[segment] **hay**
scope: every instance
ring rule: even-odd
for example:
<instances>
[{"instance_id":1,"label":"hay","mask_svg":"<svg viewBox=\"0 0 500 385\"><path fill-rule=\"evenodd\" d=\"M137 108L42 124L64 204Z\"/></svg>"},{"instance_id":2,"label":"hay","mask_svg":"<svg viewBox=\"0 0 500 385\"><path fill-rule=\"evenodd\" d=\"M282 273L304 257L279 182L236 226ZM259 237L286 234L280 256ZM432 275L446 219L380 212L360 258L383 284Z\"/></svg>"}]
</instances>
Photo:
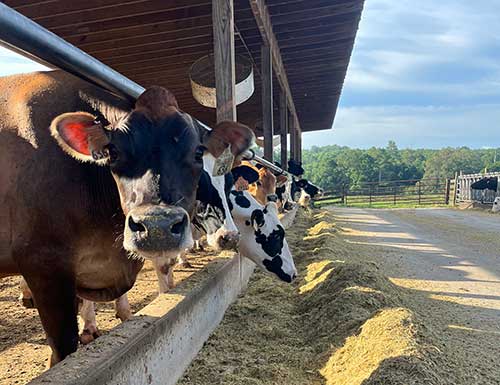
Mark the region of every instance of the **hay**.
<instances>
[{"instance_id":1,"label":"hay","mask_svg":"<svg viewBox=\"0 0 500 385\"><path fill-rule=\"evenodd\" d=\"M234 384L333 384L337 385L398 384L453 384L455 379L440 374L439 367L447 365L446 358L433 347L431 332L418 322L418 317L403 305L404 292L383 276L376 265L368 261L366 255L359 255L337 234L331 213L324 212L300 213L292 229L288 231L287 236L296 260L300 276L294 285L279 284L275 279L260 272L256 273L250 282L248 291L228 311L221 325L210 338L179 384L183 385Z\"/></svg>"}]
</instances>

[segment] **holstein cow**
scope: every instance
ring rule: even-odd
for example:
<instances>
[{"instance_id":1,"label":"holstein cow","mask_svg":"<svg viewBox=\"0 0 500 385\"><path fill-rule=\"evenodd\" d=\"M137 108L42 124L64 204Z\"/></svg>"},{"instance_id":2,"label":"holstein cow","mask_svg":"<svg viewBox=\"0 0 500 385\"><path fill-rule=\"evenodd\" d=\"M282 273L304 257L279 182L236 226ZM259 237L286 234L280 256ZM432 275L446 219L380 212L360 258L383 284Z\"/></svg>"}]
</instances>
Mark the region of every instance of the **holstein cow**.
<instances>
[{"instance_id":1,"label":"holstein cow","mask_svg":"<svg viewBox=\"0 0 500 385\"><path fill-rule=\"evenodd\" d=\"M253 261L263 270L272 273L285 282L290 282L296 277L297 273L285 236L285 230L279 220L277 206L275 202L270 202L265 205L262 205L256 201L248 191L240 191L232 190L230 195L231 211L234 219L240 231L239 253Z\"/></svg>"},{"instance_id":2,"label":"holstein cow","mask_svg":"<svg viewBox=\"0 0 500 385\"><path fill-rule=\"evenodd\" d=\"M117 298L131 288L144 258L173 257L192 244L190 217L195 210L196 192L206 150L218 158L230 144L234 156L246 151L254 136L246 126L228 122L220 124L207 135L190 116L180 111L173 95L162 87L153 87L145 91L133 106L94 86L60 71L4 77L0 79L0 162L0 276L22 274L31 290L52 351L51 364L60 361L77 348L78 330L76 317L79 297L93 301L108 301Z\"/></svg>"}]
</instances>

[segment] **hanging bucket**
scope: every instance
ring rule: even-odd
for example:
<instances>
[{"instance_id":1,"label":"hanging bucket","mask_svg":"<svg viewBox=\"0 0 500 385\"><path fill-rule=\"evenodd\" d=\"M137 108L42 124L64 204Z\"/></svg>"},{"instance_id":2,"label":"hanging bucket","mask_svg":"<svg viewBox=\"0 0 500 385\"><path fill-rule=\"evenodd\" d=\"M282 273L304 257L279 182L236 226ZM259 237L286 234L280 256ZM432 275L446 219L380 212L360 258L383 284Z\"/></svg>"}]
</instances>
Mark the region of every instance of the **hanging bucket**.
<instances>
[{"instance_id":1,"label":"hanging bucket","mask_svg":"<svg viewBox=\"0 0 500 385\"><path fill-rule=\"evenodd\" d=\"M196 101L202 105L211 108L216 108L215 68L213 53L198 59L191 67L189 73L193 96ZM254 91L254 83L253 66L250 60L245 57L240 55L236 55L235 60L235 74L236 82L235 91L236 105L243 103L251 97Z\"/></svg>"}]
</instances>

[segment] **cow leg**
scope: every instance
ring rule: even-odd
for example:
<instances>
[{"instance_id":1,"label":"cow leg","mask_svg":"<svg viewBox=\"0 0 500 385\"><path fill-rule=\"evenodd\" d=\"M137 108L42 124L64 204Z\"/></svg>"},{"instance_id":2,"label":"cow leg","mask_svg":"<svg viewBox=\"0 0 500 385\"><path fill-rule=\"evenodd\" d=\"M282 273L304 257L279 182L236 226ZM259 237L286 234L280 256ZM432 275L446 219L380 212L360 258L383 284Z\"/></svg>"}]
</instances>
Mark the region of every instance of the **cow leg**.
<instances>
[{"instance_id":1,"label":"cow leg","mask_svg":"<svg viewBox=\"0 0 500 385\"><path fill-rule=\"evenodd\" d=\"M186 253L180 253L178 257L177 256L178 264L185 268L193 268L193 267L189 261L187 260Z\"/></svg>"},{"instance_id":2,"label":"cow leg","mask_svg":"<svg viewBox=\"0 0 500 385\"><path fill-rule=\"evenodd\" d=\"M36 308L31 291L28 286L28 285L26 281L22 276L19 284L21 293L19 297L19 300L25 308Z\"/></svg>"},{"instance_id":3,"label":"cow leg","mask_svg":"<svg viewBox=\"0 0 500 385\"><path fill-rule=\"evenodd\" d=\"M116 299L115 301L115 305L116 317L120 319L123 322L130 319L132 316L131 308L129 303L127 294L123 294L123 295Z\"/></svg>"},{"instance_id":4,"label":"cow leg","mask_svg":"<svg viewBox=\"0 0 500 385\"><path fill-rule=\"evenodd\" d=\"M84 322L84 325L82 333L80 336L80 342L85 345L93 341L101 335L101 334L97 327L94 303L95 302L83 299L82 304L80 310L80 315Z\"/></svg>"},{"instance_id":5,"label":"cow leg","mask_svg":"<svg viewBox=\"0 0 500 385\"><path fill-rule=\"evenodd\" d=\"M77 316L78 304L74 280L67 276L60 274L56 271L51 274L45 274L39 271L32 271L31 274L24 274L27 282L32 291L34 300L37 306L42 325L46 333L48 342L52 350L50 361L50 367L61 361L67 356L77 350L78 342L78 327Z\"/></svg>"},{"instance_id":6,"label":"cow leg","mask_svg":"<svg viewBox=\"0 0 500 385\"><path fill-rule=\"evenodd\" d=\"M158 278L159 290L160 293L164 293L173 288L174 288L173 267L175 264L176 260L175 258L167 261L159 259L153 259L153 263Z\"/></svg>"}]
</instances>

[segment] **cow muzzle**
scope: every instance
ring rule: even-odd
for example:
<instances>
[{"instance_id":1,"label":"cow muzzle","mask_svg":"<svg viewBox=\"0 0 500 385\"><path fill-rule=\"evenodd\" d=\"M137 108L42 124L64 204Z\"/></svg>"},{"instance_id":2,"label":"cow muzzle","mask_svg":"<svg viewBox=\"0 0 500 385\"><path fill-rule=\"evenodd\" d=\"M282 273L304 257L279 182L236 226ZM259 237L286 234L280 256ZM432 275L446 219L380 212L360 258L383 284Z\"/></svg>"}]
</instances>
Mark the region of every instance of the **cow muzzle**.
<instances>
[{"instance_id":1,"label":"cow muzzle","mask_svg":"<svg viewBox=\"0 0 500 385\"><path fill-rule=\"evenodd\" d=\"M123 247L128 251L137 254L142 257L151 258L162 256L174 255L187 248L192 247L193 242L190 223L188 214L184 209L174 206L147 205L136 207L127 214L125 226Z\"/></svg>"},{"instance_id":2,"label":"cow muzzle","mask_svg":"<svg viewBox=\"0 0 500 385\"><path fill-rule=\"evenodd\" d=\"M230 231L220 228L215 233L211 235L207 235L207 241L210 246L217 250L236 250L240 239L240 234L236 231Z\"/></svg>"}]
</instances>

